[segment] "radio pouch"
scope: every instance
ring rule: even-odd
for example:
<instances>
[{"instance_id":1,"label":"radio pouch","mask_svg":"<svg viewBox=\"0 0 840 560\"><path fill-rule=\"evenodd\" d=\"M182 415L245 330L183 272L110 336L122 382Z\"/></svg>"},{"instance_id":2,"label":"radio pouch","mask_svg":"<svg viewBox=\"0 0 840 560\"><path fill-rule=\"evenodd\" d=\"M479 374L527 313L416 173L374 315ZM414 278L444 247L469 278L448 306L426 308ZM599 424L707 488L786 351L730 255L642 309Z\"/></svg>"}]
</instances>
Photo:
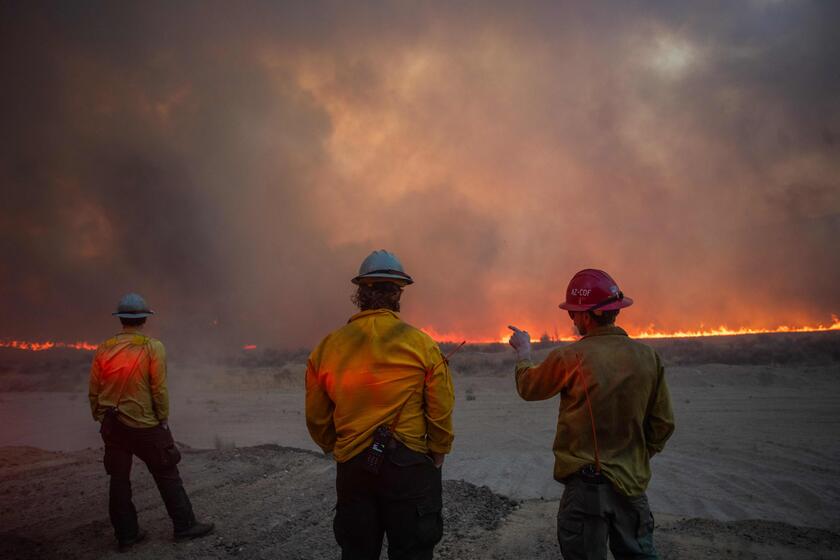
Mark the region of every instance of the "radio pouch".
<instances>
[{"instance_id":1,"label":"radio pouch","mask_svg":"<svg viewBox=\"0 0 840 560\"><path fill-rule=\"evenodd\" d=\"M374 433L372 443L365 453L364 469L374 474L378 474L384 461L387 452L393 439L393 435L390 429L385 426L379 426Z\"/></svg>"}]
</instances>

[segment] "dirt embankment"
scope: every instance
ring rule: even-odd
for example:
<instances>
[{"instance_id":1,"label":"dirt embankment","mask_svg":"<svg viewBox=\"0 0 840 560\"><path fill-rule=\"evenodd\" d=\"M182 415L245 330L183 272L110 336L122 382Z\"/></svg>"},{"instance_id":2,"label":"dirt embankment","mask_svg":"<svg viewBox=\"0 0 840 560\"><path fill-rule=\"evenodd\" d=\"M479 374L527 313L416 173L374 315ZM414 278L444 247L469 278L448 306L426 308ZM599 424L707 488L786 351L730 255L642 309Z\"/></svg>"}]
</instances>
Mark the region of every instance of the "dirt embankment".
<instances>
[{"instance_id":1,"label":"dirt embankment","mask_svg":"<svg viewBox=\"0 0 840 560\"><path fill-rule=\"evenodd\" d=\"M178 544L171 542L171 527L151 477L140 464L133 475L135 499L142 526L149 531L149 539L131 551L130 557L146 559L266 558L301 559L339 558L331 529L334 500L334 464L317 453L271 445L236 449L202 451L185 449L182 473L199 517L217 522L217 533L206 539ZM117 557L107 517L107 479L101 464L101 450L86 450L72 453L48 452L26 447L0 447L0 559L89 559ZM553 535L557 501L532 500L516 502L470 483L449 480L444 485L446 531L435 558L459 560L485 558L522 560L560 557ZM781 558L788 559L840 558L840 537L832 532L761 521L725 523L699 519L660 518L657 538L659 548L664 559L720 558L724 559Z\"/></svg>"},{"instance_id":2,"label":"dirt embankment","mask_svg":"<svg viewBox=\"0 0 840 560\"><path fill-rule=\"evenodd\" d=\"M220 451L197 451L185 449L181 471L198 516L218 523L215 536L185 544L171 543L171 527L150 475L136 460L133 476L135 501L142 526L149 531L149 540L132 551L132 557L144 559L186 558L200 559L236 556L244 558L332 558L338 555L332 532L335 469L332 460L311 452L270 445ZM0 558L33 559L107 558L115 554L113 537L107 518L107 479L101 464L101 451L91 450L69 453L48 452L26 447L0 448L0 528ZM447 535L440 547L442 557L463 558L470 548L485 541L517 504L486 489L459 481L445 482Z\"/></svg>"}]
</instances>

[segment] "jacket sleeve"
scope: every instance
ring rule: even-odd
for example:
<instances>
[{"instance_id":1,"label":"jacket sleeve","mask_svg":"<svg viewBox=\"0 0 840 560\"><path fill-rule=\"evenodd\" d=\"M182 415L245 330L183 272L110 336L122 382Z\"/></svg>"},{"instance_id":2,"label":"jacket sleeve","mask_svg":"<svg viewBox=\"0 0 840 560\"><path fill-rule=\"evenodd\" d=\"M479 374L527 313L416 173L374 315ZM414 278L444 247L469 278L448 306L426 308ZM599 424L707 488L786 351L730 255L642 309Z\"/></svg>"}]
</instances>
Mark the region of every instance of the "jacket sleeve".
<instances>
[{"instance_id":1,"label":"jacket sleeve","mask_svg":"<svg viewBox=\"0 0 840 560\"><path fill-rule=\"evenodd\" d=\"M307 363L306 378L306 398L305 407L307 428L314 442L326 453L332 452L336 442L336 432L333 418L334 404L325 390L321 382L319 370L314 366L311 355Z\"/></svg>"},{"instance_id":2,"label":"jacket sleeve","mask_svg":"<svg viewBox=\"0 0 840 560\"><path fill-rule=\"evenodd\" d=\"M664 368L658 355L656 359L658 369L656 386L651 396L644 425L645 436L648 452L650 457L663 450L666 442L674 432L675 426L671 400L664 374Z\"/></svg>"},{"instance_id":3,"label":"jacket sleeve","mask_svg":"<svg viewBox=\"0 0 840 560\"><path fill-rule=\"evenodd\" d=\"M430 452L446 454L450 452L454 438L454 433L452 419L452 413L454 406L454 390L451 376L448 366L435 343L431 356L433 363L429 366L431 371L427 375L424 389L425 415L427 430L427 444Z\"/></svg>"},{"instance_id":4,"label":"jacket sleeve","mask_svg":"<svg viewBox=\"0 0 840 560\"><path fill-rule=\"evenodd\" d=\"M559 349L551 352L541 364L535 365L529 360L519 360L515 367L516 387L521 398L528 401L532 401L549 399L561 392L565 386L570 374L574 372L576 364L569 364L569 359L563 351Z\"/></svg>"},{"instance_id":5,"label":"jacket sleeve","mask_svg":"<svg viewBox=\"0 0 840 560\"><path fill-rule=\"evenodd\" d=\"M167 420L169 415L169 398L167 386L167 370L165 348L161 342L155 340L150 343L149 382L156 417L159 421L163 422Z\"/></svg>"},{"instance_id":6,"label":"jacket sleeve","mask_svg":"<svg viewBox=\"0 0 840 560\"><path fill-rule=\"evenodd\" d=\"M88 394L91 413L95 421L101 421L101 418L98 414L98 399L100 388L100 380L101 374L99 362L99 352L97 351L93 359L90 372L89 383L89 390Z\"/></svg>"}]
</instances>

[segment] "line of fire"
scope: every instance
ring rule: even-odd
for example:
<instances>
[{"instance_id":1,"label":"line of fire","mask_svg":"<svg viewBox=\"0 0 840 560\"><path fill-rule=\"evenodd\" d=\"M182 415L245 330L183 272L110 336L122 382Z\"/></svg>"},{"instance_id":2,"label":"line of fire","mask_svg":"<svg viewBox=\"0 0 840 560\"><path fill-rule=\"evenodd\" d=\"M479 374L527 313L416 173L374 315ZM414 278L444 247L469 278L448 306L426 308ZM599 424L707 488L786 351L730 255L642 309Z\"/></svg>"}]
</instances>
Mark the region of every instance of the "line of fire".
<instances>
[{"instance_id":1,"label":"line of fire","mask_svg":"<svg viewBox=\"0 0 840 560\"><path fill-rule=\"evenodd\" d=\"M805 325L799 326L781 325L770 328L757 328L720 326L715 328L699 328L695 330L661 331L651 328L629 332L631 337L644 339L697 338L710 337L767 334L813 333L835 331L840 331L840 317L832 315L830 324ZM94 351L98 345L85 341L67 342L48 340L40 341L4 339L0 341L0 348L8 348L36 352L54 349L68 349L84 351ZM458 333L440 333L432 327L423 327L422 330L438 342L446 342L464 340L471 344L480 344L503 343L507 341L507 335L500 330L502 334L497 340L466 337ZM562 336L551 336L546 333L537 338L532 338L532 342L570 342L576 340L576 337ZM241 344L241 351L253 351L259 347L255 344Z\"/></svg>"}]
</instances>

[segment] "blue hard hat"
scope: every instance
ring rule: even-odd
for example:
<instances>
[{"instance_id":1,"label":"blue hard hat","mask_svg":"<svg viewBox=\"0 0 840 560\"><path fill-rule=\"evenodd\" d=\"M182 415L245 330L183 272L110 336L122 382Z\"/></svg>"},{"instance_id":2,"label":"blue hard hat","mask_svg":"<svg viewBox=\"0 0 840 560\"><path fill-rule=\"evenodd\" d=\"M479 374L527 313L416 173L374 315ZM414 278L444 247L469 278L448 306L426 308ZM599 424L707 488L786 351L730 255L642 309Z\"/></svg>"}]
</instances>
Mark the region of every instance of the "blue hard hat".
<instances>
[{"instance_id":1,"label":"blue hard hat","mask_svg":"<svg viewBox=\"0 0 840 560\"><path fill-rule=\"evenodd\" d=\"M402 286L408 285L414 282L412 278L404 272L402 264L395 255L383 249L384 250L375 251L365 258L360 267L358 275L352 279L353 284L384 282L392 282Z\"/></svg>"},{"instance_id":2,"label":"blue hard hat","mask_svg":"<svg viewBox=\"0 0 840 560\"><path fill-rule=\"evenodd\" d=\"M139 318L151 316L154 312L150 310L144 298L138 294L134 293L130 293L123 296L120 300L116 311L112 315L123 318Z\"/></svg>"}]
</instances>

